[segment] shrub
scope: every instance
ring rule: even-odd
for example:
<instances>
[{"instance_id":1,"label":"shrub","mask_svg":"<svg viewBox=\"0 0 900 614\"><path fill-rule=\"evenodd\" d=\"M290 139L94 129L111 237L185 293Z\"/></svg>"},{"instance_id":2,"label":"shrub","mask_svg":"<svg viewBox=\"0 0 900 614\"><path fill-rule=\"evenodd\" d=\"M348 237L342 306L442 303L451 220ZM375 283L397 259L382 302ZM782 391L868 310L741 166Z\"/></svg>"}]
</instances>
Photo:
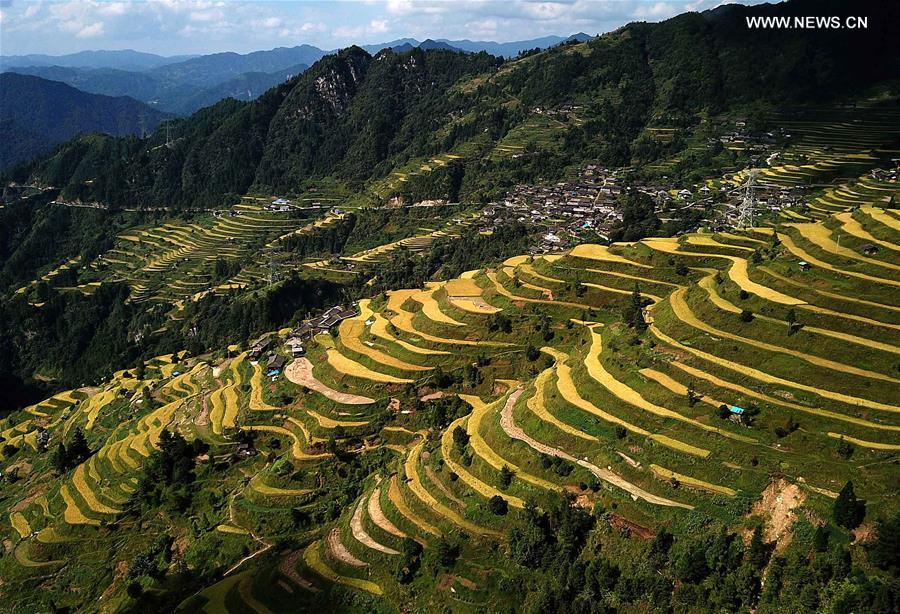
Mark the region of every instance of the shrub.
<instances>
[{"instance_id":1,"label":"shrub","mask_svg":"<svg viewBox=\"0 0 900 614\"><path fill-rule=\"evenodd\" d=\"M840 526L850 530L854 529L862 523L865 515L865 501L860 500L856 497L852 481L848 481L841 490L833 506L833 517L836 523Z\"/></svg>"},{"instance_id":2,"label":"shrub","mask_svg":"<svg viewBox=\"0 0 900 614\"><path fill-rule=\"evenodd\" d=\"M453 438L454 444L457 449L460 453L464 452L469 442L470 437L466 431L461 426L457 426L453 432Z\"/></svg>"},{"instance_id":3,"label":"shrub","mask_svg":"<svg viewBox=\"0 0 900 614\"><path fill-rule=\"evenodd\" d=\"M488 506L490 511L495 515L501 516L507 514L508 510L508 504L505 498L495 494L489 501Z\"/></svg>"},{"instance_id":4,"label":"shrub","mask_svg":"<svg viewBox=\"0 0 900 614\"><path fill-rule=\"evenodd\" d=\"M498 476L498 486L504 490L510 486L514 477L514 473L507 465L503 465L503 466Z\"/></svg>"}]
</instances>

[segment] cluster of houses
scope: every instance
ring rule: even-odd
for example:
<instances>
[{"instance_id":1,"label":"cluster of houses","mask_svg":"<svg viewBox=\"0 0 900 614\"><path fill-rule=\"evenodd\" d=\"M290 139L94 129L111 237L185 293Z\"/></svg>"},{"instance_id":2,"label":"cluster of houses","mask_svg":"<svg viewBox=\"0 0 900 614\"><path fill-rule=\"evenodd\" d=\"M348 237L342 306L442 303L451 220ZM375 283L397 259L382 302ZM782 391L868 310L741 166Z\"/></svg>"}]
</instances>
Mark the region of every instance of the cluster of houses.
<instances>
[{"instance_id":1,"label":"cluster of houses","mask_svg":"<svg viewBox=\"0 0 900 614\"><path fill-rule=\"evenodd\" d=\"M582 109L582 106L572 103L564 103L551 108L537 106L531 109L532 113L551 117L568 116L576 114Z\"/></svg>"},{"instance_id":2,"label":"cluster of houses","mask_svg":"<svg viewBox=\"0 0 900 614\"><path fill-rule=\"evenodd\" d=\"M334 305L320 315L304 322L292 330L284 345L288 348L292 357L296 358L305 355L305 343L319 333L326 333L343 320L356 316L358 312L354 306L348 307L341 305ZM247 359L254 365L264 362L266 375L270 377L279 375L286 365L288 358L284 355L277 352L276 335L271 334L261 338L255 342L248 352Z\"/></svg>"},{"instance_id":3,"label":"cluster of houses","mask_svg":"<svg viewBox=\"0 0 900 614\"><path fill-rule=\"evenodd\" d=\"M318 334L328 332L343 320L354 317L358 314L355 305L348 307L341 305L334 305L317 317L304 322L294 329L289 336L285 344L290 350L292 356L296 358L305 354L304 344Z\"/></svg>"},{"instance_id":4,"label":"cluster of houses","mask_svg":"<svg viewBox=\"0 0 900 614\"><path fill-rule=\"evenodd\" d=\"M251 364L256 364L261 363L265 354L265 370L268 377L279 375L284 368L287 360L285 356L275 351L274 336L270 335L258 340L251 348L247 357Z\"/></svg>"},{"instance_id":5,"label":"cluster of houses","mask_svg":"<svg viewBox=\"0 0 900 614\"><path fill-rule=\"evenodd\" d=\"M878 181L889 182L900 182L900 158L893 158L894 167L891 169L875 168L870 173L872 178Z\"/></svg>"},{"instance_id":6,"label":"cluster of houses","mask_svg":"<svg viewBox=\"0 0 900 614\"><path fill-rule=\"evenodd\" d=\"M487 219L512 218L522 222L535 223L546 227L547 231L542 237L538 251L554 251L570 247L570 237L586 230L592 230L603 236L621 219L621 214L617 211L616 200L623 188L621 184L621 171L612 171L590 163L582 169L577 180L544 186L527 184L517 185L508 193L504 201L490 204L482 212L482 217Z\"/></svg>"}]
</instances>

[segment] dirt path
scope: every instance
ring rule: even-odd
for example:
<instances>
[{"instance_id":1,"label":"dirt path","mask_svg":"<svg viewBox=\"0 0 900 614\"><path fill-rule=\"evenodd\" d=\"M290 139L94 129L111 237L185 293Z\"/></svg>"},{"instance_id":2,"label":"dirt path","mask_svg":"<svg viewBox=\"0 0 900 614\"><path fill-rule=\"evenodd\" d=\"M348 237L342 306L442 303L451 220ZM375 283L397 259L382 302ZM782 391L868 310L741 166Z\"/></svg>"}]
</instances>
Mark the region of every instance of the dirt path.
<instances>
[{"instance_id":1,"label":"dirt path","mask_svg":"<svg viewBox=\"0 0 900 614\"><path fill-rule=\"evenodd\" d=\"M356 507L350 522L351 532L355 539L367 547L374 550L390 555L400 555L399 551L384 545L374 540L365 530L363 523L363 513L364 501L361 497Z\"/></svg>"},{"instance_id":2,"label":"dirt path","mask_svg":"<svg viewBox=\"0 0 900 614\"><path fill-rule=\"evenodd\" d=\"M404 538L408 536L393 524L384 514L380 504L380 487L376 487L369 498L368 503L368 511L369 515L373 521L379 528L400 538Z\"/></svg>"},{"instance_id":3,"label":"dirt path","mask_svg":"<svg viewBox=\"0 0 900 614\"><path fill-rule=\"evenodd\" d=\"M523 442L539 452L558 457L577 464L587 469L598 478L624 490L634 497L640 498L652 504L689 509L694 509L692 506L652 494L625 480L610 470L601 468L587 461L578 459L565 452L542 443L530 437L521 428L516 426L513 417L513 408L520 393L514 393L507 401L501 412L501 427L509 437Z\"/></svg>"},{"instance_id":4,"label":"dirt path","mask_svg":"<svg viewBox=\"0 0 900 614\"><path fill-rule=\"evenodd\" d=\"M302 550L297 550L292 552L281 561L278 568L280 573L303 589L315 592L320 591L311 582L297 573L296 568L298 560L302 554Z\"/></svg>"},{"instance_id":5,"label":"dirt path","mask_svg":"<svg viewBox=\"0 0 900 614\"><path fill-rule=\"evenodd\" d=\"M369 565L355 557L344 545L341 541L339 528L335 527L330 531L326 540L326 544L328 549L328 553L334 558L353 567L366 567Z\"/></svg>"},{"instance_id":6,"label":"dirt path","mask_svg":"<svg viewBox=\"0 0 900 614\"><path fill-rule=\"evenodd\" d=\"M202 400L201 411L195 418L194 421L195 425L202 427L208 426L209 422L209 394L203 396Z\"/></svg>"},{"instance_id":7,"label":"dirt path","mask_svg":"<svg viewBox=\"0 0 900 614\"><path fill-rule=\"evenodd\" d=\"M453 494L444 483L440 481L430 465L424 465L426 475L431 482L450 500L461 508L465 509L465 503Z\"/></svg>"},{"instance_id":8,"label":"dirt path","mask_svg":"<svg viewBox=\"0 0 900 614\"><path fill-rule=\"evenodd\" d=\"M303 357L295 360L286 368L284 374L289 381L319 393L329 399L338 403L356 405L361 405L375 403L374 399L363 396L339 392L327 386L315 378L313 374L313 365L307 358Z\"/></svg>"}]
</instances>

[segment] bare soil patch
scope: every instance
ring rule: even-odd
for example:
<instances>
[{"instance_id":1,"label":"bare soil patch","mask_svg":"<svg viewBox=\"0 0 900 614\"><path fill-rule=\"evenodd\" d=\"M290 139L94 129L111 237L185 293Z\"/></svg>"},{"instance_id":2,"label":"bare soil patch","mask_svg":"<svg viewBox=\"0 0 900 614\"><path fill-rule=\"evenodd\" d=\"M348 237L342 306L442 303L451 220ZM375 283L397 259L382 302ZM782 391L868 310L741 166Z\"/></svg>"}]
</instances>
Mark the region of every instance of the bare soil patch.
<instances>
[{"instance_id":1,"label":"bare soil patch","mask_svg":"<svg viewBox=\"0 0 900 614\"><path fill-rule=\"evenodd\" d=\"M765 523L764 534L765 542L776 542L776 550L780 551L790 543L793 534L791 528L797 517L796 511L804 502L807 496L799 486L788 482L784 478L779 478L771 483L763 492L761 499L753 505L751 514L762 517Z\"/></svg>"}]
</instances>

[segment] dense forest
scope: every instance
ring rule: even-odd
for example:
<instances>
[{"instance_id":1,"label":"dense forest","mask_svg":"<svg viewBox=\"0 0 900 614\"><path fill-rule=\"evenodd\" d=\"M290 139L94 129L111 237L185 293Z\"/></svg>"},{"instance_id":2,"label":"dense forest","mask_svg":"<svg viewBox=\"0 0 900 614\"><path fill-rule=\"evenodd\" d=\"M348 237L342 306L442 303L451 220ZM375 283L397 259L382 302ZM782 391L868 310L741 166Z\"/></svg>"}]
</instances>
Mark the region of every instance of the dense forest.
<instances>
[{"instance_id":1,"label":"dense forest","mask_svg":"<svg viewBox=\"0 0 900 614\"><path fill-rule=\"evenodd\" d=\"M3 72L0 76L0 139L4 144L0 151L0 170L46 152L55 145L84 132L98 132L117 137L154 130L167 115L135 99L125 96L114 97L83 92L63 83L34 76Z\"/></svg>"},{"instance_id":2,"label":"dense forest","mask_svg":"<svg viewBox=\"0 0 900 614\"><path fill-rule=\"evenodd\" d=\"M172 124L170 142L164 130L147 139L81 138L7 174L10 179L60 186L65 197L101 201L114 206L164 204L185 207L223 205L251 189L267 192L289 192L305 180L330 175L355 184L383 176L405 160L452 149L476 137L500 138L526 118L532 107L576 103L583 107L583 121L566 129L562 150L507 170L502 162L474 158L437 176L432 185L414 184L415 198L457 196L478 200L488 186L552 175L566 165L590 158L612 165L626 164L637 154L641 130L655 121L678 126L692 126L706 115L752 103L819 102L897 76L898 41L884 30L898 18L895 4L865 2L849 7L846 3L801 1L778 5L728 6L702 13L689 13L657 24L635 23L585 43L571 43L508 63L483 53L466 55L444 50L381 51L374 57L356 46L323 58L302 75L275 88L250 104L228 99ZM854 14L870 14L868 31L747 29L746 15Z\"/></svg>"}]
</instances>

